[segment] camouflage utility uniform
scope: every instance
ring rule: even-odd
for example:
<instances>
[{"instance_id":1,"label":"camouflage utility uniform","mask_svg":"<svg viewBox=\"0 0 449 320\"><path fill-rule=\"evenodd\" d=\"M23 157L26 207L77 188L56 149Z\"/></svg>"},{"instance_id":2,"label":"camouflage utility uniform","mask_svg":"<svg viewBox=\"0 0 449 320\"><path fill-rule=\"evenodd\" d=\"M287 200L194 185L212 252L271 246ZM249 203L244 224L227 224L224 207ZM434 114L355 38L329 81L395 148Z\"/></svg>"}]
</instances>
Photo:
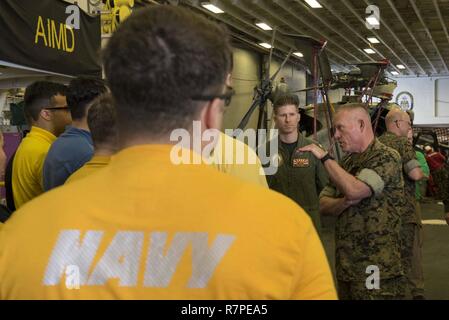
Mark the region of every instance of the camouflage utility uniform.
<instances>
[{"instance_id":1,"label":"camouflage utility uniform","mask_svg":"<svg viewBox=\"0 0 449 320\"><path fill-rule=\"evenodd\" d=\"M411 292L412 296L424 296L424 282L422 262L422 228L420 212L417 208L417 203L415 195L416 191L416 186L415 181L409 178L408 174L411 170L420 166L414 150L412 146L408 141L406 137L401 137L389 132L385 132L379 139L380 142L394 149L400 154L402 162L402 171L404 179L404 200L401 206L402 210L401 221L401 249L402 261L407 280L408 285Z\"/></svg>"},{"instance_id":2,"label":"camouflage utility uniform","mask_svg":"<svg viewBox=\"0 0 449 320\"><path fill-rule=\"evenodd\" d=\"M426 160L429 166L431 175L436 186L437 192L436 196L438 200L442 200L445 206L445 212L449 212L449 167L446 162L446 158L439 152L431 152L426 155Z\"/></svg>"},{"instance_id":3,"label":"camouflage utility uniform","mask_svg":"<svg viewBox=\"0 0 449 320\"><path fill-rule=\"evenodd\" d=\"M404 293L403 272L400 249L400 208L404 192L404 185L399 154L391 148L387 147L375 139L364 152L351 154L342 159L340 164L342 168L370 187L373 194L345 210L338 216L336 224L336 275L338 282L338 291L340 299L397 299L402 298ZM321 192L320 197L326 196L335 198L344 197L331 182ZM380 282L378 290L374 280L372 287L367 285L372 275L372 268L378 269Z\"/></svg>"}]
</instances>

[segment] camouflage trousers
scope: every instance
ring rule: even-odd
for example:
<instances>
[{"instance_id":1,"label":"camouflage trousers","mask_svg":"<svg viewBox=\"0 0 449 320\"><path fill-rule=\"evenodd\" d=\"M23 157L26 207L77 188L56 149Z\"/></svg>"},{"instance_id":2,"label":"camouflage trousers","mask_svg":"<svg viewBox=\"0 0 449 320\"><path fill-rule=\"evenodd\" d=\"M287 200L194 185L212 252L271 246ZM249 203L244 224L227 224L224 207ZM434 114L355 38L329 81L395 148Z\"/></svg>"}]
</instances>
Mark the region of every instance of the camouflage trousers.
<instances>
[{"instance_id":1,"label":"camouflage trousers","mask_svg":"<svg viewBox=\"0 0 449 320\"><path fill-rule=\"evenodd\" d=\"M410 293L412 297L419 296L424 296L424 281L422 261L422 226L411 223L402 226L400 234L401 234L401 257L406 280L406 294Z\"/></svg>"},{"instance_id":2,"label":"camouflage trousers","mask_svg":"<svg viewBox=\"0 0 449 320\"><path fill-rule=\"evenodd\" d=\"M379 289L367 289L365 281L344 281L338 280L337 282L338 296L340 300L400 300L404 299L406 285L404 277L400 276L390 279L381 279Z\"/></svg>"},{"instance_id":3,"label":"camouflage trousers","mask_svg":"<svg viewBox=\"0 0 449 320\"><path fill-rule=\"evenodd\" d=\"M446 165L440 169L433 171L431 174L437 189L437 195L438 199L443 201L444 203L449 202L449 167Z\"/></svg>"}]
</instances>

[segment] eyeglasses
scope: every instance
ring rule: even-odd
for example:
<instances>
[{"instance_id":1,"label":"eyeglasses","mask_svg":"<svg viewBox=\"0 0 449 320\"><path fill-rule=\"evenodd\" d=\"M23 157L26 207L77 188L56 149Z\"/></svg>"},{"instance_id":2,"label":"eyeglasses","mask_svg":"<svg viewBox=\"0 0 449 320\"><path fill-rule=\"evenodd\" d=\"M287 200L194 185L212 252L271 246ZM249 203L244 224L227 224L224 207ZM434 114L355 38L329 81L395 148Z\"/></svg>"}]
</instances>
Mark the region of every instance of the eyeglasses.
<instances>
[{"instance_id":1,"label":"eyeglasses","mask_svg":"<svg viewBox=\"0 0 449 320\"><path fill-rule=\"evenodd\" d=\"M51 107L45 108L43 109L50 110L67 110L71 109L67 106L63 106L65 107Z\"/></svg>"},{"instance_id":2,"label":"eyeglasses","mask_svg":"<svg viewBox=\"0 0 449 320\"><path fill-rule=\"evenodd\" d=\"M197 101L211 101L215 99L219 99L224 100L224 102L225 106L229 106L231 102L233 94L234 96L235 94L235 90L230 86L226 86L226 91L224 94L218 95L198 95L191 97L192 100Z\"/></svg>"}]
</instances>

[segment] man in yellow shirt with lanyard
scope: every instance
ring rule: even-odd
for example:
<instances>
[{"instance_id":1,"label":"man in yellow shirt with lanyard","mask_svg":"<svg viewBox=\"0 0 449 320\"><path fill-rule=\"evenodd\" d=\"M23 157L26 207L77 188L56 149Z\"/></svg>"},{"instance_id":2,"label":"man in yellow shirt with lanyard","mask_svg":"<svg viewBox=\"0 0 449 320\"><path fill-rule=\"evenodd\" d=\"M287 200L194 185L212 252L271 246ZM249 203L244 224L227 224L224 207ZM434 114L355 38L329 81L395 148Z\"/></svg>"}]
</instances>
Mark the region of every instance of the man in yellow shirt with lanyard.
<instances>
[{"instance_id":1,"label":"man in yellow shirt with lanyard","mask_svg":"<svg viewBox=\"0 0 449 320\"><path fill-rule=\"evenodd\" d=\"M219 130L221 126L225 100L230 94L225 82L230 66L231 47L228 34L219 26L185 8L169 6L153 6L135 12L122 24L109 41L104 53L105 71L116 104L120 151L112 157L110 164L94 174L51 191L25 205L0 230L0 299L300 299L336 299L336 294L330 270L320 241L309 217L292 201L279 194L220 172L209 164L178 163L177 152L184 151L195 159L207 145L202 139L196 144L192 123L201 124L201 135ZM170 135L176 130L189 135L195 142L190 148L176 149Z\"/></svg>"}]
</instances>

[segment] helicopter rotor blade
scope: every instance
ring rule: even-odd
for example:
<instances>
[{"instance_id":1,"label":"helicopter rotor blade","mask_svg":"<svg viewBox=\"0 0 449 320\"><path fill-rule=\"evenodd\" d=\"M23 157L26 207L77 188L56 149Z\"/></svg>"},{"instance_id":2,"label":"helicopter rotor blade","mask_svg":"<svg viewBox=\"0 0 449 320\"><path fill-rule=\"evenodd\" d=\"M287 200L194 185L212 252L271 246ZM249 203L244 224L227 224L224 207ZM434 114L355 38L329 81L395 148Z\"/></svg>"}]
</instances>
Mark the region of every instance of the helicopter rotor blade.
<instances>
[{"instance_id":1,"label":"helicopter rotor blade","mask_svg":"<svg viewBox=\"0 0 449 320\"><path fill-rule=\"evenodd\" d=\"M266 67L267 68L265 74L265 79L268 80L270 79L270 75L269 77L271 67L272 57L274 48L274 44L276 35L276 31L277 29L276 26L273 30L271 42L271 46L269 55L268 64Z\"/></svg>"},{"instance_id":2,"label":"helicopter rotor blade","mask_svg":"<svg viewBox=\"0 0 449 320\"><path fill-rule=\"evenodd\" d=\"M285 65L291 56L293 52L293 48L291 48L288 54L283 61L281 65L278 69L272 76L270 79L272 81L274 81L281 70Z\"/></svg>"}]
</instances>

